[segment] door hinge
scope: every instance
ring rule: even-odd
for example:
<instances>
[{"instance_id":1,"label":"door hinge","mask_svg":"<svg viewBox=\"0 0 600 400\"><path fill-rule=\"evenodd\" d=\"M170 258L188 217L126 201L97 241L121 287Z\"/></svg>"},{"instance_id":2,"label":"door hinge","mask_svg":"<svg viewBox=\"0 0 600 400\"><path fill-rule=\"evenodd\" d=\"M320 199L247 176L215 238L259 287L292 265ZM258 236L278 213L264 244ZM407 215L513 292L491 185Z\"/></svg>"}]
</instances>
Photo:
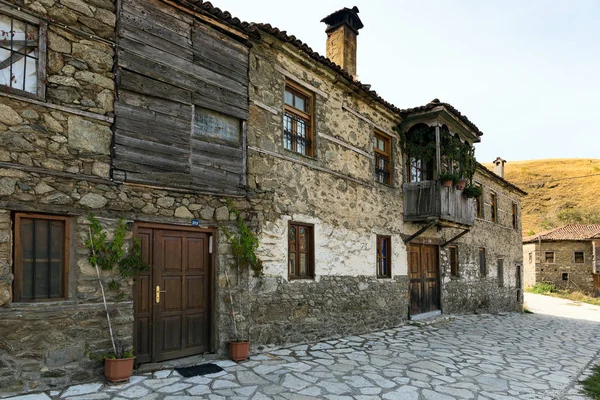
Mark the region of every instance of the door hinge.
<instances>
[{"instance_id":1,"label":"door hinge","mask_svg":"<svg viewBox=\"0 0 600 400\"><path fill-rule=\"evenodd\" d=\"M213 235L209 236L209 254L212 254L213 252L213 236L211 236Z\"/></svg>"}]
</instances>

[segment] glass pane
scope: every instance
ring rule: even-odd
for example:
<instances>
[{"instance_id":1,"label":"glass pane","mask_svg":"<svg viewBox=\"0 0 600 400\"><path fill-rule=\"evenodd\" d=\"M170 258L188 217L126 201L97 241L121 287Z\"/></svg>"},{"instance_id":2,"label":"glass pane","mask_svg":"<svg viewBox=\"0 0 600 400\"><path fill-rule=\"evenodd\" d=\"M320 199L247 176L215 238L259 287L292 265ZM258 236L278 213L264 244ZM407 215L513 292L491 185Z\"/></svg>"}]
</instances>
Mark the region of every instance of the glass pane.
<instances>
[{"instance_id":1,"label":"glass pane","mask_svg":"<svg viewBox=\"0 0 600 400\"><path fill-rule=\"evenodd\" d=\"M296 227L294 226L290 226L289 231L289 242L290 250L291 252L295 251L296 245Z\"/></svg>"},{"instance_id":2,"label":"glass pane","mask_svg":"<svg viewBox=\"0 0 600 400\"><path fill-rule=\"evenodd\" d=\"M379 150L384 151L385 151L385 141L381 139L379 139Z\"/></svg>"},{"instance_id":3,"label":"glass pane","mask_svg":"<svg viewBox=\"0 0 600 400\"><path fill-rule=\"evenodd\" d=\"M33 220L31 219L22 218L20 221L21 250L23 259L26 260L31 260L33 257Z\"/></svg>"},{"instance_id":4,"label":"glass pane","mask_svg":"<svg viewBox=\"0 0 600 400\"><path fill-rule=\"evenodd\" d=\"M12 40L17 43L13 43L13 50L17 51L26 46L24 46L26 23L22 21L13 18L13 23L12 30L13 28L12 36Z\"/></svg>"},{"instance_id":5,"label":"glass pane","mask_svg":"<svg viewBox=\"0 0 600 400\"><path fill-rule=\"evenodd\" d=\"M51 262L51 286L50 291L51 289L50 297L62 297L62 270L60 262Z\"/></svg>"},{"instance_id":6,"label":"glass pane","mask_svg":"<svg viewBox=\"0 0 600 400\"><path fill-rule=\"evenodd\" d=\"M49 292L48 294L49 286L48 282L49 272L49 267L48 262L45 258L44 260L36 260L35 265L35 299L48 298Z\"/></svg>"},{"instance_id":7,"label":"glass pane","mask_svg":"<svg viewBox=\"0 0 600 400\"><path fill-rule=\"evenodd\" d=\"M295 107L300 110L304 111L306 110L306 106L305 101L302 97L296 96L295 97Z\"/></svg>"},{"instance_id":8,"label":"glass pane","mask_svg":"<svg viewBox=\"0 0 600 400\"><path fill-rule=\"evenodd\" d=\"M304 276L308 274L307 271L307 254L303 253L301 253L300 256L300 263L299 270L300 268L299 275L300 275Z\"/></svg>"},{"instance_id":9,"label":"glass pane","mask_svg":"<svg viewBox=\"0 0 600 400\"><path fill-rule=\"evenodd\" d=\"M36 261L46 260L49 258L48 247L49 232L48 228L49 224L49 220L35 219L35 255Z\"/></svg>"},{"instance_id":10,"label":"glass pane","mask_svg":"<svg viewBox=\"0 0 600 400\"><path fill-rule=\"evenodd\" d=\"M11 36L10 38L11 24L11 18L7 15L0 15L0 47L10 48L10 44ZM0 60L1 61L5 59Z\"/></svg>"},{"instance_id":11,"label":"glass pane","mask_svg":"<svg viewBox=\"0 0 600 400\"><path fill-rule=\"evenodd\" d=\"M284 147L289 150L292 150L293 148L292 136L291 135L293 131L293 120L291 116L289 114L285 114L284 117Z\"/></svg>"},{"instance_id":12,"label":"glass pane","mask_svg":"<svg viewBox=\"0 0 600 400\"><path fill-rule=\"evenodd\" d=\"M56 261L60 261L63 257L64 249L64 227L65 223L62 221L52 221L51 242L51 255L52 259Z\"/></svg>"},{"instance_id":13,"label":"glass pane","mask_svg":"<svg viewBox=\"0 0 600 400\"><path fill-rule=\"evenodd\" d=\"M294 106L293 99L294 101L294 95L290 92L286 90L285 93L284 98L285 104L287 104L291 106Z\"/></svg>"},{"instance_id":14,"label":"glass pane","mask_svg":"<svg viewBox=\"0 0 600 400\"><path fill-rule=\"evenodd\" d=\"M295 259L294 254L290 254L289 261L289 273L292 277L293 276L297 275L296 270Z\"/></svg>"},{"instance_id":15,"label":"glass pane","mask_svg":"<svg viewBox=\"0 0 600 400\"><path fill-rule=\"evenodd\" d=\"M299 233L300 239L300 250L301 252L305 252L308 250L308 246L307 239L308 241L307 234L307 229L304 227L300 227L300 235Z\"/></svg>"},{"instance_id":16,"label":"glass pane","mask_svg":"<svg viewBox=\"0 0 600 400\"><path fill-rule=\"evenodd\" d=\"M384 258L382 258L381 263L381 275L383 276L387 275L387 260Z\"/></svg>"}]
</instances>

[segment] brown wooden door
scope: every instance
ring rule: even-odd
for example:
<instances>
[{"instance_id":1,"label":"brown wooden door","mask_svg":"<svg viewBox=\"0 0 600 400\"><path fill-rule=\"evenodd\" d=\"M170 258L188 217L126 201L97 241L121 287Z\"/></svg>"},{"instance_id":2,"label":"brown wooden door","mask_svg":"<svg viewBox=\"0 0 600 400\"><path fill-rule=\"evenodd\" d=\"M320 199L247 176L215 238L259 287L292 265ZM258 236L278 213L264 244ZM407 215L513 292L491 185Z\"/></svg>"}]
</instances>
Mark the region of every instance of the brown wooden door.
<instances>
[{"instance_id":1,"label":"brown wooden door","mask_svg":"<svg viewBox=\"0 0 600 400\"><path fill-rule=\"evenodd\" d=\"M409 260L409 286L410 308L410 314L413 315L439 310L439 299L440 295L439 286L439 269L438 246L411 244L408 246Z\"/></svg>"},{"instance_id":2,"label":"brown wooden door","mask_svg":"<svg viewBox=\"0 0 600 400\"><path fill-rule=\"evenodd\" d=\"M203 353L209 351L211 298L210 294L211 268L211 260L209 252L209 241L210 233L203 232L161 229L139 228L136 234L141 243L142 257L151 267L150 271L140 274L136 283L135 325L137 361L141 363L150 361L155 362ZM157 286L160 291L157 297Z\"/></svg>"}]
</instances>

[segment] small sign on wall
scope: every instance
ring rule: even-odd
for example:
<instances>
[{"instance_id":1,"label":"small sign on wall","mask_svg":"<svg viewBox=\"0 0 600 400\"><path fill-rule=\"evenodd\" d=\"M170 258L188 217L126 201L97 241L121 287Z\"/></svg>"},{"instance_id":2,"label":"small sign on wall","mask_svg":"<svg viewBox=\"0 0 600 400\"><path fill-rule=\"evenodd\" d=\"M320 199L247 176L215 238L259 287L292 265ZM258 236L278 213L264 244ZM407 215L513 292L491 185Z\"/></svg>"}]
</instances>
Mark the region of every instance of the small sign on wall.
<instances>
[{"instance_id":1,"label":"small sign on wall","mask_svg":"<svg viewBox=\"0 0 600 400\"><path fill-rule=\"evenodd\" d=\"M201 136L210 138L219 141L239 145L240 139L241 124L239 119L214 111L203 108L196 107L195 111L194 132L194 136Z\"/></svg>"},{"instance_id":2,"label":"small sign on wall","mask_svg":"<svg viewBox=\"0 0 600 400\"><path fill-rule=\"evenodd\" d=\"M199 226L199 220L195 219L194 218L191 222L191 225L194 226Z\"/></svg>"}]
</instances>

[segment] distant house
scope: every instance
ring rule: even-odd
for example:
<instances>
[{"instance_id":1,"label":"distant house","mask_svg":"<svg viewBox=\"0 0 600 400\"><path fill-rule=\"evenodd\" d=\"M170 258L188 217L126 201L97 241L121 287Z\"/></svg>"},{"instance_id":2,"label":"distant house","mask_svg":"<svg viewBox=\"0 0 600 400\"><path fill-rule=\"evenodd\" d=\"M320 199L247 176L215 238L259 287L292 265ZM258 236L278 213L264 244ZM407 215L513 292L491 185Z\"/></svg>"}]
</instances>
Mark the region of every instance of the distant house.
<instances>
[{"instance_id":1,"label":"distant house","mask_svg":"<svg viewBox=\"0 0 600 400\"><path fill-rule=\"evenodd\" d=\"M532 236L524 238L523 242L524 270L524 282L526 287L542 282L552 282L559 288L591 292L593 288L593 274L600 272L600 224L569 224L564 226Z\"/></svg>"}]
</instances>

